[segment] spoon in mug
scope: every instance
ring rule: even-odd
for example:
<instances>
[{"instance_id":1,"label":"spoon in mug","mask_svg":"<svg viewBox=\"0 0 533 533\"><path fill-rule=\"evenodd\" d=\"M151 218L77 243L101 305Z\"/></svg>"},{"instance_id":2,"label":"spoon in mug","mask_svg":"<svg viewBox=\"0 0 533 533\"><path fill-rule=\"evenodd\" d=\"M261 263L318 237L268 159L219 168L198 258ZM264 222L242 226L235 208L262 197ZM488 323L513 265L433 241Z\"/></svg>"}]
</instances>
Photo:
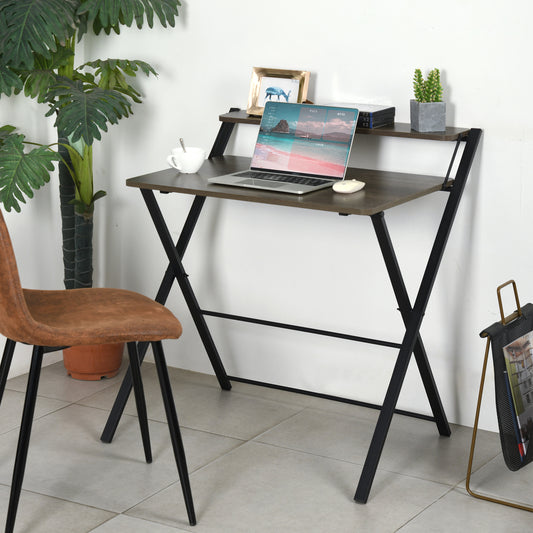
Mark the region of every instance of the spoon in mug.
<instances>
[{"instance_id":1,"label":"spoon in mug","mask_svg":"<svg viewBox=\"0 0 533 533\"><path fill-rule=\"evenodd\" d=\"M179 141L181 146L184 153L186 153L186 149L183 138L180 138Z\"/></svg>"}]
</instances>

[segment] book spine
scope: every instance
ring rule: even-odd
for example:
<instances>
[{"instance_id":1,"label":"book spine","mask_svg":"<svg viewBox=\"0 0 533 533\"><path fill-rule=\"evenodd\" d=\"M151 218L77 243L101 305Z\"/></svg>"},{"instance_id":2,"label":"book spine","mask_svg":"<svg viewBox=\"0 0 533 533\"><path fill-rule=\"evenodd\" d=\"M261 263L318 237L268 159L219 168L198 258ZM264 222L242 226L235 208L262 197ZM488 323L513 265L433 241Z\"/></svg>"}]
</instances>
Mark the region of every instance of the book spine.
<instances>
[{"instance_id":1,"label":"book spine","mask_svg":"<svg viewBox=\"0 0 533 533\"><path fill-rule=\"evenodd\" d=\"M359 112L358 122L358 126L367 127L375 127L383 125L390 124L394 122L395 114L394 108L392 111L387 111L386 113L378 112Z\"/></svg>"},{"instance_id":2,"label":"book spine","mask_svg":"<svg viewBox=\"0 0 533 533\"><path fill-rule=\"evenodd\" d=\"M395 114L395 109L393 108L389 109L380 111L363 111L359 110L359 116L367 117L372 116L377 118L378 117L383 117L394 116Z\"/></svg>"},{"instance_id":3,"label":"book spine","mask_svg":"<svg viewBox=\"0 0 533 533\"><path fill-rule=\"evenodd\" d=\"M377 119L373 117L361 117L358 119L357 126L364 128L375 128L394 123L394 115L389 118L379 118Z\"/></svg>"}]
</instances>

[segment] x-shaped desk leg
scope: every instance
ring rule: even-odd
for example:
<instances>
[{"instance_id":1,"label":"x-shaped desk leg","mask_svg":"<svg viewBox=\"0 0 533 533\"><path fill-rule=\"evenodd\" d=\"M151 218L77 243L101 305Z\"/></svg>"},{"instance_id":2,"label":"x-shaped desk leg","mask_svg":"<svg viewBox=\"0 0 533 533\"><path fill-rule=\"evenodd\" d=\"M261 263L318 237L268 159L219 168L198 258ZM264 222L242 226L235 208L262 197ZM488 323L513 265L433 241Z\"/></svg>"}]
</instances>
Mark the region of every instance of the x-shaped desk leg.
<instances>
[{"instance_id":1,"label":"x-shaped desk leg","mask_svg":"<svg viewBox=\"0 0 533 533\"><path fill-rule=\"evenodd\" d=\"M382 213L372 216L373 223L406 327L406 330L369 448L354 498L357 502L366 503L383 449L411 356L414 352L437 424L441 435L450 435L450 430L444 414L419 333L424 315L464 189L481 134L481 129L471 129L469 134L453 185L449 191L449 195L413 308L411 309L407 294L387 231Z\"/></svg>"},{"instance_id":2,"label":"x-shaped desk leg","mask_svg":"<svg viewBox=\"0 0 533 533\"><path fill-rule=\"evenodd\" d=\"M165 304L174 281L177 280L187 304L222 389L231 390L231 384L206 324L182 264L182 259L204 204L205 197L196 196L175 247L152 190L142 189L141 192L169 259L169 265L166 271L155 299L159 303ZM132 388L132 378L130 369L128 368L100 439L108 444L112 440ZM149 343L139 343L138 350L140 361L144 359Z\"/></svg>"},{"instance_id":3,"label":"x-shaped desk leg","mask_svg":"<svg viewBox=\"0 0 533 533\"><path fill-rule=\"evenodd\" d=\"M432 286L423 290L422 283L415 307L411 311L409 301L401 275L388 234L382 214L380 213L372 219L399 305L401 314L406 326L406 330L374 432L354 498L358 503L366 503L378 465L392 419L411 357L415 348L418 354L417 361L440 433L444 435L449 435L450 431L431 372L425 353L419 333L425 308L428 302ZM431 272L433 281L436 275L437 265ZM441 253L445 250L443 243Z\"/></svg>"},{"instance_id":4,"label":"x-shaped desk leg","mask_svg":"<svg viewBox=\"0 0 533 533\"><path fill-rule=\"evenodd\" d=\"M374 228L388 272L402 318L407 329L412 309L409 298L386 225L384 213L382 212L371 217ZM449 436L451 432L440 398L421 337L418 333L414 348L414 354L425 389L440 435Z\"/></svg>"}]
</instances>

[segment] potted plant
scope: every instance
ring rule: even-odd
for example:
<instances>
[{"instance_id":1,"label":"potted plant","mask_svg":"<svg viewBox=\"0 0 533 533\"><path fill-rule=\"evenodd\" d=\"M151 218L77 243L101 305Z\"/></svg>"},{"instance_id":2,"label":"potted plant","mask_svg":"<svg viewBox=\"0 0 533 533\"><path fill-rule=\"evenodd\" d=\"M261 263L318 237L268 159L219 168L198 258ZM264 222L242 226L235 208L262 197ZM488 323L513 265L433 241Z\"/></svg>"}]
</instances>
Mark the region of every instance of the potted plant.
<instances>
[{"instance_id":1,"label":"potted plant","mask_svg":"<svg viewBox=\"0 0 533 533\"><path fill-rule=\"evenodd\" d=\"M442 100L442 87L439 69L435 68L428 73L427 79L424 78L420 69L415 69L413 84L415 98L410 101L411 128L420 132L445 131L446 127L446 104Z\"/></svg>"},{"instance_id":2,"label":"potted plant","mask_svg":"<svg viewBox=\"0 0 533 533\"><path fill-rule=\"evenodd\" d=\"M148 75L157 73L149 64L139 60L99 59L77 65L76 46L90 30L97 35L113 31L119 34L121 26L153 27L155 17L163 27L174 26L180 0L0 0L0 97L21 93L47 105L46 117L53 117L59 142L48 145L39 145L29 141L11 125L0 126L0 201L6 210L20 211L20 204L33 197L33 192L47 183L56 163L58 164L63 243L64 281L66 289L92 287L92 241L94 202L105 195L104 191L94 191L93 179L92 146L111 125L132 114L132 104L141 102L141 94L127 81L139 72Z\"/></svg>"}]
</instances>

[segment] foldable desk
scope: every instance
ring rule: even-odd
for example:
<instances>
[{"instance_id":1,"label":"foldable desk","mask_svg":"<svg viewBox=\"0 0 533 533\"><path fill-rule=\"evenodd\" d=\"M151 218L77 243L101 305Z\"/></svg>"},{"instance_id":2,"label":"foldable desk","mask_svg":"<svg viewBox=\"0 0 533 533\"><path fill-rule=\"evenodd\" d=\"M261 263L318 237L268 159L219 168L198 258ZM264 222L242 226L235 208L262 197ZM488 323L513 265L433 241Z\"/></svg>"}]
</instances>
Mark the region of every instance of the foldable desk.
<instances>
[{"instance_id":1,"label":"foldable desk","mask_svg":"<svg viewBox=\"0 0 533 533\"><path fill-rule=\"evenodd\" d=\"M209 158L196 175L178 174L173 168L126 180L128 186L140 189L169 260L156 300L164 304L175 279L183 294L221 387L226 390L231 389L231 380L252 381L228 376L207 325L205 316L214 316L336 337L395 348L398 354L370 445L354 498L357 502L365 503L368 497L411 356L414 355L432 411L433 417L427 417L436 423L440 435L449 436L451 432L439 395L419 331L432 289L481 135L481 130L449 128L443 133L420 134L412 131L407 123L374 130L358 130L358 134L388 135L424 139L456 141L445 178L431 176L349 168L347 178L364 178L366 185L362 192L351 195L338 195L329 188L301 196L265 191L207 184L208 177L249 168L249 158L222 155L235 124L240 122L259 123L259 119L249 118L241 111L233 110L219 118L222 123ZM405 333L402 342L397 344L377 339L362 337L204 310L199 305L182 263L182 259L204 204L207 198L214 198L324 211L334 214L370 216L405 327ZM410 301L385 221L385 210L438 191L449 194L414 304ZM190 210L178 240L174 244L153 192L186 194L193 197ZM127 372L101 438L105 442L111 442L131 389L131 376ZM461 143L465 143L457 165L454 161ZM140 345L138 350L142 358L148 347ZM453 180L449 174L457 166Z\"/></svg>"}]
</instances>

